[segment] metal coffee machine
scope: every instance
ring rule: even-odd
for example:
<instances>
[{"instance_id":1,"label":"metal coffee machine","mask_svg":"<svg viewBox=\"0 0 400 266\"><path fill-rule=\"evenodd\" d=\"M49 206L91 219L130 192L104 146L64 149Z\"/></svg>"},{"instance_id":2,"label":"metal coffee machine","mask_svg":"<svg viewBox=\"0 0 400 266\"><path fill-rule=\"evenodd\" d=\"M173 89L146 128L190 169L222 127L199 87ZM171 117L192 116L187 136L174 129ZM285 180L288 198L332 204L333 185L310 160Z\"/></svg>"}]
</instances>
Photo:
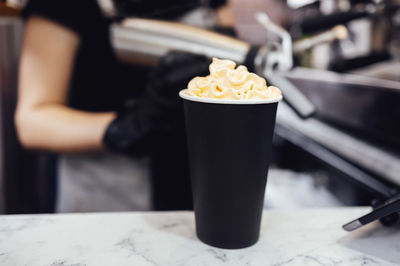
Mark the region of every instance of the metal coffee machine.
<instances>
[{"instance_id":1,"label":"metal coffee machine","mask_svg":"<svg viewBox=\"0 0 400 266\"><path fill-rule=\"evenodd\" d=\"M290 155L293 161L298 161L297 165L283 165L300 169L299 164L308 169L321 167L327 169L332 178L328 181L333 191L349 204L371 204L378 209L387 201L392 202L400 185L400 157L398 136L400 132L396 122L400 120L400 111L393 108L400 99L400 82L352 73L341 73L328 70L305 68L296 63L296 58L322 44L332 44L348 37L351 33L346 26L348 21L339 20L342 24L332 24L310 36L294 41L288 31L270 21L266 14L260 13L256 18L267 31L276 35L279 40L260 46L254 46L239 40L212 32L170 22L132 18L125 19L112 26L112 42L121 60L153 66L161 56L172 50L184 51L231 59L239 63L246 64L250 69L263 76L271 83L281 88L284 94L285 101L278 110L276 133L276 146L283 154L276 157L288 158L282 151L289 145L297 148L297 155ZM396 210L391 216L384 215L382 221L386 224L393 223L397 218ZM306 155L306 162L301 158Z\"/></svg>"}]
</instances>

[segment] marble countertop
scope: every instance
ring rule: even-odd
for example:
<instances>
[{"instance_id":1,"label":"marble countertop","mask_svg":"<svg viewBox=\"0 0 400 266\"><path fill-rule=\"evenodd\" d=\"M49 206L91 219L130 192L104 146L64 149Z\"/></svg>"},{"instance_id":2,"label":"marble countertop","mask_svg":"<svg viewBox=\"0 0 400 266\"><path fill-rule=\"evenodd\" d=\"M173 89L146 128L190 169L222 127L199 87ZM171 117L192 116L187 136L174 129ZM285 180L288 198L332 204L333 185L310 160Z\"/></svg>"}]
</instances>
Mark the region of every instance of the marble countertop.
<instances>
[{"instance_id":1,"label":"marble countertop","mask_svg":"<svg viewBox=\"0 0 400 266\"><path fill-rule=\"evenodd\" d=\"M377 222L351 233L341 230L341 225L368 212L370 208L334 208L328 209L283 210L268 210L264 212L260 240L255 246L238 250L226 250L211 247L200 242L195 235L193 212L104 213L41 215L22 215L0 216L0 265L59 266L74 266L93 265L122 266L126 265L145 266L150 265L183 266L210 265L214 266L223 265L272 265L276 266L289 265L324 265L328 266L377 265L400 265L400 226L389 228L383 227Z\"/></svg>"}]
</instances>

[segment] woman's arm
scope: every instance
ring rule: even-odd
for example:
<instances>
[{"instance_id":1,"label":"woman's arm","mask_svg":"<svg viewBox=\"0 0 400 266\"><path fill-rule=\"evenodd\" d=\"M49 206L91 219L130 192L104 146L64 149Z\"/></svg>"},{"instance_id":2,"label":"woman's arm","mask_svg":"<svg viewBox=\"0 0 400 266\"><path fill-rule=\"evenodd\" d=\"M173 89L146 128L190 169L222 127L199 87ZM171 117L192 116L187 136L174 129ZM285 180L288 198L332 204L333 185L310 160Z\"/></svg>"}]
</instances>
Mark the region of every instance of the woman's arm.
<instances>
[{"instance_id":1,"label":"woman's arm","mask_svg":"<svg viewBox=\"0 0 400 266\"><path fill-rule=\"evenodd\" d=\"M19 138L22 145L28 148L46 150L56 152L84 152L99 151L103 149L102 139L107 126L115 117L115 113L92 113L75 110L66 106L69 84L76 53L79 46L79 36L72 31L48 20L34 16L27 21L19 73L18 103L15 118L15 122Z\"/></svg>"}]
</instances>

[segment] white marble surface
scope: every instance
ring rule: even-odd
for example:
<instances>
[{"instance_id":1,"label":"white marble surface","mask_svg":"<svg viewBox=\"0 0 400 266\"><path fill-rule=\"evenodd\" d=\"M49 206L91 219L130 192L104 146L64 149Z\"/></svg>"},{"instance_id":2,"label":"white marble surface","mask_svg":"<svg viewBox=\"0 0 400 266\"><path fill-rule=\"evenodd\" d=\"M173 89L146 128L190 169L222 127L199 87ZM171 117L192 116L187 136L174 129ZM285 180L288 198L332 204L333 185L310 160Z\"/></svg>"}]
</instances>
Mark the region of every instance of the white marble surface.
<instances>
[{"instance_id":1,"label":"white marble surface","mask_svg":"<svg viewBox=\"0 0 400 266\"><path fill-rule=\"evenodd\" d=\"M375 223L352 233L347 233L341 229L341 225L369 211L369 208L336 208L334 209L280 210L269 210L264 212L260 240L255 246L239 250L226 250L214 248L199 242L195 235L193 212L133 213L104 213L82 214L40 215L0 216L0 265L59 266L107 265L113 266L136 265L134 266L159 265L193 266L202 265L243 265L324 265L328 266L377 265L400 265L400 227L385 228Z\"/></svg>"}]
</instances>

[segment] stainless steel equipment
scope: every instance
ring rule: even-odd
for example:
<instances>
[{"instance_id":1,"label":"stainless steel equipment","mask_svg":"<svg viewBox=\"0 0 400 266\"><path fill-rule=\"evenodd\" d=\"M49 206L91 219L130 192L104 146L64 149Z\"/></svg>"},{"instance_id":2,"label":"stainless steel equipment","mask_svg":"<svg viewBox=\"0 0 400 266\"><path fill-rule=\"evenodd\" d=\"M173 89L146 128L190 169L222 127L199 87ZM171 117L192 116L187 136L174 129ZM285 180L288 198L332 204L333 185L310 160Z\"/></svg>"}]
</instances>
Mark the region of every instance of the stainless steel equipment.
<instances>
[{"instance_id":1,"label":"stainless steel equipment","mask_svg":"<svg viewBox=\"0 0 400 266\"><path fill-rule=\"evenodd\" d=\"M399 41L400 1L396 0L384 0L380 1L368 0L335 1L327 0L321 0L299 7L294 7L290 31L296 40L305 36L325 30L335 25L340 24L345 25L349 32L349 38L328 45L316 46L307 53L302 54L299 58L303 63L303 66L315 68L326 69L343 72L387 60L399 53Z\"/></svg>"},{"instance_id":2,"label":"stainless steel equipment","mask_svg":"<svg viewBox=\"0 0 400 266\"><path fill-rule=\"evenodd\" d=\"M369 139L390 146L394 149L400 149L400 128L397 121L400 121L400 112L398 105L400 102L400 82L352 74L341 74L329 71L308 69L304 68L295 68L294 70L286 73L286 77L290 79L314 104L318 110L318 117L325 120L344 127Z\"/></svg>"},{"instance_id":3,"label":"stainless steel equipment","mask_svg":"<svg viewBox=\"0 0 400 266\"><path fill-rule=\"evenodd\" d=\"M297 146L312 156L349 177L358 184L378 198L387 199L393 195L392 188L400 186L399 171L399 154L386 150L383 146L371 143L316 118L303 119L310 110L302 109L304 99L306 106L310 103L297 88L296 84L302 92L307 93L310 87L320 90L320 97L324 97L322 91L329 84L335 84L346 91L344 84L348 81L348 77L338 74L335 83L326 77L329 72L291 68L292 45L290 37L282 28L271 25L267 18L259 15L259 19L266 29L272 31L280 37L281 42L269 43L259 49L253 59L256 72L264 76L272 83L276 83L283 90L284 96L292 109L283 102L278 110L276 134ZM112 42L122 60L152 65L156 63L158 58L170 50L178 50L232 59L238 62L244 62L251 46L235 39L173 23L138 19L128 19L119 24L114 24L112 28ZM344 27L332 29L326 34L319 34L313 39L298 42L293 45L296 52L300 52L315 44L342 38ZM382 87L390 87L395 90L399 84L367 80L361 76L353 77L359 82L349 86L359 85L360 92L365 90L367 86L378 90ZM344 108L325 104L316 100L316 96L308 95L317 108L317 118L329 113L342 112L340 116L346 116ZM368 102L365 102L364 109L368 108ZM351 119L352 113L348 113L347 117ZM304 73L299 75L295 77L296 73ZM348 94L340 97L349 97Z\"/></svg>"},{"instance_id":4,"label":"stainless steel equipment","mask_svg":"<svg viewBox=\"0 0 400 266\"><path fill-rule=\"evenodd\" d=\"M145 19L128 18L119 23L114 23L111 28L111 40L114 47L119 58L124 61L149 65L155 65L160 57L164 55L171 50L185 51L204 55L230 59L239 62L243 62L250 47L248 43L229 37L206 30L184 25L179 23Z\"/></svg>"}]
</instances>

